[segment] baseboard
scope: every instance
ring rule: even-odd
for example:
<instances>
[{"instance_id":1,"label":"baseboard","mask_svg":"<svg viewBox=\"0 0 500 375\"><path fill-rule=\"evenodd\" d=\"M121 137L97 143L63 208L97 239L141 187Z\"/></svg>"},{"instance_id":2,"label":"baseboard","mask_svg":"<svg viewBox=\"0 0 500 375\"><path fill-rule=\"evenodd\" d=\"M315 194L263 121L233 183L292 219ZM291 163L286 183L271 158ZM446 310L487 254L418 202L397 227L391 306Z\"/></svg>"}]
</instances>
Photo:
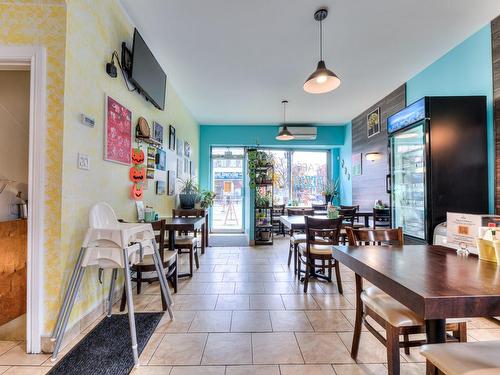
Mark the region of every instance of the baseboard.
<instances>
[{"instance_id":1,"label":"baseboard","mask_svg":"<svg viewBox=\"0 0 500 375\"><path fill-rule=\"evenodd\" d=\"M89 312L83 316L70 327L66 330L63 341L61 346L61 350L69 343L93 324L97 320L104 317L107 310L107 299L102 301L94 308ZM55 343L50 336L42 336L41 341L41 349L43 353L49 354L53 352ZM113 304L120 300L123 292L123 286L114 291Z\"/></svg>"}]
</instances>

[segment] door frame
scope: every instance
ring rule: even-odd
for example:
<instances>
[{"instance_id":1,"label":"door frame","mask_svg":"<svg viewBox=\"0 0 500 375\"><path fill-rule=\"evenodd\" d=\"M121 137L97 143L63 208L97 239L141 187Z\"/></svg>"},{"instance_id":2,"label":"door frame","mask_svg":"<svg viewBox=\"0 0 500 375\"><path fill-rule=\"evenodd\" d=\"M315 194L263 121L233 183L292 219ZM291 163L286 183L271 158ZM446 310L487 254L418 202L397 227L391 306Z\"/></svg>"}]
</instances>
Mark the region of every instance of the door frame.
<instances>
[{"instance_id":1,"label":"door frame","mask_svg":"<svg viewBox=\"0 0 500 375\"><path fill-rule=\"evenodd\" d=\"M0 46L0 69L12 69L25 67L30 70L30 102L29 125L29 162L28 185L28 208L27 273L27 285L26 336L27 345L26 349L28 353L41 353L41 337L43 326L44 316L42 307L44 298L43 292L44 228L44 204L45 156L46 116L46 51L44 46Z\"/></svg>"}]
</instances>

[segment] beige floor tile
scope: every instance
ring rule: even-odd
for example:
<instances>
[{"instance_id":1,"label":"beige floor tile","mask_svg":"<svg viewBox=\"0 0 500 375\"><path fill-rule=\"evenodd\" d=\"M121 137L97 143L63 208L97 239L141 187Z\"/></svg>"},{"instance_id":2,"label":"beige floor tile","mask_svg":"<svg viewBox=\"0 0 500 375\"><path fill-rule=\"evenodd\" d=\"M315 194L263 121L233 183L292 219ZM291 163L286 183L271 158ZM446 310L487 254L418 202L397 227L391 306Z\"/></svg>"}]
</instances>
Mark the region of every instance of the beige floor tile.
<instances>
[{"instance_id":1,"label":"beige floor tile","mask_svg":"<svg viewBox=\"0 0 500 375\"><path fill-rule=\"evenodd\" d=\"M169 314L164 314L164 315L160 322L155 331L157 333L184 333L188 332L190 326L196 314L196 311L175 311L174 316L174 320L170 320Z\"/></svg>"},{"instance_id":2,"label":"beige floor tile","mask_svg":"<svg viewBox=\"0 0 500 375\"><path fill-rule=\"evenodd\" d=\"M293 331L298 332L313 331L313 328L310 323L306 315L303 311L270 311L271 322L273 331Z\"/></svg>"},{"instance_id":3,"label":"beige floor tile","mask_svg":"<svg viewBox=\"0 0 500 375\"><path fill-rule=\"evenodd\" d=\"M293 333L284 332L282 333L252 333L252 343L254 364L303 364L303 359L301 353Z\"/></svg>"},{"instance_id":4,"label":"beige floor tile","mask_svg":"<svg viewBox=\"0 0 500 375\"><path fill-rule=\"evenodd\" d=\"M278 365L244 365L240 366L227 366L225 375L280 375L280 371Z\"/></svg>"},{"instance_id":5,"label":"beige floor tile","mask_svg":"<svg viewBox=\"0 0 500 375\"><path fill-rule=\"evenodd\" d=\"M131 371L130 375L165 375L169 374L172 368L171 366L141 366L137 368L135 368Z\"/></svg>"},{"instance_id":6,"label":"beige floor tile","mask_svg":"<svg viewBox=\"0 0 500 375\"><path fill-rule=\"evenodd\" d=\"M280 365L281 375L336 375L331 365Z\"/></svg>"},{"instance_id":7,"label":"beige floor tile","mask_svg":"<svg viewBox=\"0 0 500 375\"><path fill-rule=\"evenodd\" d=\"M202 360L202 365L250 364L252 363L251 333L216 333L209 335Z\"/></svg>"},{"instance_id":8,"label":"beige floor tile","mask_svg":"<svg viewBox=\"0 0 500 375\"><path fill-rule=\"evenodd\" d=\"M260 282L237 282L236 285L235 293L238 294L265 294L264 283Z\"/></svg>"},{"instance_id":9,"label":"beige floor tile","mask_svg":"<svg viewBox=\"0 0 500 375\"><path fill-rule=\"evenodd\" d=\"M192 282L188 284L183 286L179 286L178 289L178 294L187 294L198 295L205 294L205 292L207 288L209 283L196 282Z\"/></svg>"},{"instance_id":10,"label":"beige floor tile","mask_svg":"<svg viewBox=\"0 0 500 375\"><path fill-rule=\"evenodd\" d=\"M218 295L174 295L174 303L173 310L214 310L217 300Z\"/></svg>"},{"instance_id":11,"label":"beige floor tile","mask_svg":"<svg viewBox=\"0 0 500 375\"><path fill-rule=\"evenodd\" d=\"M229 332L231 324L231 311L198 311L189 328L189 332Z\"/></svg>"},{"instance_id":12,"label":"beige floor tile","mask_svg":"<svg viewBox=\"0 0 500 375\"><path fill-rule=\"evenodd\" d=\"M232 321L231 326L231 332L268 332L272 331L272 329L269 312L267 311L257 311L233 311Z\"/></svg>"},{"instance_id":13,"label":"beige floor tile","mask_svg":"<svg viewBox=\"0 0 500 375\"><path fill-rule=\"evenodd\" d=\"M280 295L250 295L250 309L259 310L283 310L284 308L282 299Z\"/></svg>"},{"instance_id":14,"label":"beige floor tile","mask_svg":"<svg viewBox=\"0 0 500 375\"><path fill-rule=\"evenodd\" d=\"M387 369L384 365L380 364L362 364L340 365L336 365L336 363L333 367L337 375L387 375ZM421 374L421 375L425 375L425 371ZM402 374L407 375L404 371Z\"/></svg>"},{"instance_id":15,"label":"beige floor tile","mask_svg":"<svg viewBox=\"0 0 500 375\"><path fill-rule=\"evenodd\" d=\"M296 280L296 275L294 275L293 270L290 272L280 272L274 273L274 277L276 281L292 281Z\"/></svg>"},{"instance_id":16,"label":"beige floor tile","mask_svg":"<svg viewBox=\"0 0 500 375\"><path fill-rule=\"evenodd\" d=\"M296 333L296 335L305 363L351 363L355 362L351 358L349 353L336 333Z\"/></svg>"},{"instance_id":17,"label":"beige floor tile","mask_svg":"<svg viewBox=\"0 0 500 375\"><path fill-rule=\"evenodd\" d=\"M0 356L0 365L15 366L39 366L51 356L47 354L27 354L23 343L12 348Z\"/></svg>"},{"instance_id":18,"label":"beige floor tile","mask_svg":"<svg viewBox=\"0 0 500 375\"><path fill-rule=\"evenodd\" d=\"M289 310L311 310L320 308L315 300L312 295L306 294L297 294L287 295L283 294L282 299L286 309Z\"/></svg>"},{"instance_id":19,"label":"beige floor tile","mask_svg":"<svg viewBox=\"0 0 500 375\"><path fill-rule=\"evenodd\" d=\"M222 282L220 283L208 283L207 289L205 290L205 294L234 294L235 290L235 283L233 282Z\"/></svg>"},{"instance_id":20,"label":"beige floor tile","mask_svg":"<svg viewBox=\"0 0 500 375\"><path fill-rule=\"evenodd\" d=\"M244 273L240 273L234 272L230 273L226 272L223 276L223 281L226 282L248 282L249 278L248 274Z\"/></svg>"},{"instance_id":21,"label":"beige floor tile","mask_svg":"<svg viewBox=\"0 0 500 375\"><path fill-rule=\"evenodd\" d=\"M16 346L20 344L20 342L14 341L0 341L0 355L4 354L6 352Z\"/></svg>"},{"instance_id":22,"label":"beige floor tile","mask_svg":"<svg viewBox=\"0 0 500 375\"><path fill-rule=\"evenodd\" d=\"M320 307L322 309L353 309L354 307L344 296L335 294L326 294L322 295L314 294L313 297Z\"/></svg>"},{"instance_id":23,"label":"beige floor tile","mask_svg":"<svg viewBox=\"0 0 500 375\"><path fill-rule=\"evenodd\" d=\"M410 353L409 355L405 354L404 350L400 350L401 356L405 361L412 363L425 363L426 361L425 357L423 357L420 353L420 347L412 347L414 348L410 348Z\"/></svg>"},{"instance_id":24,"label":"beige floor tile","mask_svg":"<svg viewBox=\"0 0 500 375\"><path fill-rule=\"evenodd\" d=\"M158 347L163 338L163 334L154 333L150 338L145 347L140 355L139 360L139 362L141 366L146 365L148 364L151 358Z\"/></svg>"},{"instance_id":25,"label":"beige floor tile","mask_svg":"<svg viewBox=\"0 0 500 375\"><path fill-rule=\"evenodd\" d=\"M11 366L0 366L0 374L2 374L6 372L10 367Z\"/></svg>"},{"instance_id":26,"label":"beige floor tile","mask_svg":"<svg viewBox=\"0 0 500 375\"><path fill-rule=\"evenodd\" d=\"M214 272L237 272L237 265L215 265Z\"/></svg>"},{"instance_id":27,"label":"beige floor tile","mask_svg":"<svg viewBox=\"0 0 500 375\"><path fill-rule=\"evenodd\" d=\"M248 273L248 281L251 282L273 282L275 281L274 274L270 272L264 272L260 273Z\"/></svg>"},{"instance_id":28,"label":"beige floor tile","mask_svg":"<svg viewBox=\"0 0 500 375\"><path fill-rule=\"evenodd\" d=\"M485 341L500 340L500 329L469 329L468 331L468 335L479 341Z\"/></svg>"},{"instance_id":29,"label":"beige floor tile","mask_svg":"<svg viewBox=\"0 0 500 375\"><path fill-rule=\"evenodd\" d=\"M52 368L48 367L44 367L24 366L13 366L15 367L10 367L7 371L2 374L5 375L43 375L47 373Z\"/></svg>"},{"instance_id":30,"label":"beige floor tile","mask_svg":"<svg viewBox=\"0 0 500 375\"><path fill-rule=\"evenodd\" d=\"M234 295L219 295L217 303L215 309L218 310L249 310L249 295L240 295L236 294Z\"/></svg>"},{"instance_id":31,"label":"beige floor tile","mask_svg":"<svg viewBox=\"0 0 500 375\"><path fill-rule=\"evenodd\" d=\"M197 273L195 272L192 278L193 281L202 282L221 282L223 278L223 273L220 272L216 273L217 272L209 273Z\"/></svg>"},{"instance_id":32,"label":"beige floor tile","mask_svg":"<svg viewBox=\"0 0 500 375\"><path fill-rule=\"evenodd\" d=\"M494 318L490 319L482 318L473 318L467 322L467 326L469 330L472 329L487 329L485 328L494 329L500 329L500 322Z\"/></svg>"},{"instance_id":33,"label":"beige floor tile","mask_svg":"<svg viewBox=\"0 0 500 375\"><path fill-rule=\"evenodd\" d=\"M298 288L292 283L288 282L264 282L264 292L270 294L294 294L298 292Z\"/></svg>"},{"instance_id":34,"label":"beige floor tile","mask_svg":"<svg viewBox=\"0 0 500 375\"><path fill-rule=\"evenodd\" d=\"M151 365L200 365L201 360L208 334L204 333L189 333L187 334L166 334L153 355L149 363Z\"/></svg>"},{"instance_id":35,"label":"beige floor tile","mask_svg":"<svg viewBox=\"0 0 500 375\"><path fill-rule=\"evenodd\" d=\"M387 361L386 349L371 333L367 332L362 332L361 335L357 358L357 363L386 363ZM350 352L352 342L353 332L347 333L338 333L339 336L344 344Z\"/></svg>"},{"instance_id":36,"label":"beige floor tile","mask_svg":"<svg viewBox=\"0 0 500 375\"><path fill-rule=\"evenodd\" d=\"M175 367L175 365L169 375L225 375L225 366L198 366L194 367L190 366Z\"/></svg>"},{"instance_id":37,"label":"beige floor tile","mask_svg":"<svg viewBox=\"0 0 500 375\"><path fill-rule=\"evenodd\" d=\"M341 311L333 310L318 310L316 311L306 311L307 316L313 327L316 332L331 332L352 331L353 327L345 317Z\"/></svg>"}]
</instances>

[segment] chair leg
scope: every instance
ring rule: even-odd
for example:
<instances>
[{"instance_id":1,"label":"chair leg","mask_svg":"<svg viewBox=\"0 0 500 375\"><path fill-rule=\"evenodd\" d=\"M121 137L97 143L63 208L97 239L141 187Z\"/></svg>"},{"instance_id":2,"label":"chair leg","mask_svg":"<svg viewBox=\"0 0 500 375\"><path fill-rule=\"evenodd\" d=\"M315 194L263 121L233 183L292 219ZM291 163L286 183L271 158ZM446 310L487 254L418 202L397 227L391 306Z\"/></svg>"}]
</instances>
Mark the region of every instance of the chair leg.
<instances>
[{"instance_id":1,"label":"chair leg","mask_svg":"<svg viewBox=\"0 0 500 375\"><path fill-rule=\"evenodd\" d=\"M390 375L400 375L400 366L399 333L399 329L388 324L387 323L386 330L386 349L387 353L388 373Z\"/></svg>"},{"instance_id":2,"label":"chair leg","mask_svg":"<svg viewBox=\"0 0 500 375\"><path fill-rule=\"evenodd\" d=\"M125 284L124 286L121 300L120 307L120 312L123 312L125 310L126 300L126 295Z\"/></svg>"},{"instance_id":3,"label":"chair leg","mask_svg":"<svg viewBox=\"0 0 500 375\"><path fill-rule=\"evenodd\" d=\"M140 294L141 292L142 279L142 275L140 271L138 271L137 270L136 275L137 294Z\"/></svg>"},{"instance_id":4,"label":"chair leg","mask_svg":"<svg viewBox=\"0 0 500 375\"><path fill-rule=\"evenodd\" d=\"M458 338L459 342L467 342L467 322L461 322L457 325L459 325L458 333Z\"/></svg>"},{"instance_id":5,"label":"chair leg","mask_svg":"<svg viewBox=\"0 0 500 375\"><path fill-rule=\"evenodd\" d=\"M311 268L310 259L306 259L306 266L304 278L304 293L307 293L309 279L311 271Z\"/></svg>"},{"instance_id":6,"label":"chair leg","mask_svg":"<svg viewBox=\"0 0 500 375\"><path fill-rule=\"evenodd\" d=\"M190 277L194 276L193 275L193 270L194 254L194 250L192 246L189 250L189 261L190 273Z\"/></svg>"},{"instance_id":7,"label":"chair leg","mask_svg":"<svg viewBox=\"0 0 500 375\"><path fill-rule=\"evenodd\" d=\"M287 264L289 268L290 267L292 256L292 251L293 245L291 242L290 244L288 258Z\"/></svg>"},{"instance_id":8,"label":"chair leg","mask_svg":"<svg viewBox=\"0 0 500 375\"><path fill-rule=\"evenodd\" d=\"M426 364L426 375L437 375L439 374L439 370L429 361L427 359Z\"/></svg>"},{"instance_id":9,"label":"chair leg","mask_svg":"<svg viewBox=\"0 0 500 375\"><path fill-rule=\"evenodd\" d=\"M407 333L403 334L403 342L406 344L410 343L409 342L409 334L405 334ZM405 348L404 346L404 351L406 355L410 355L410 348L406 346Z\"/></svg>"},{"instance_id":10,"label":"chair leg","mask_svg":"<svg viewBox=\"0 0 500 375\"><path fill-rule=\"evenodd\" d=\"M331 282L332 280L332 269L333 265L332 264L332 260L328 260L328 281Z\"/></svg>"},{"instance_id":11,"label":"chair leg","mask_svg":"<svg viewBox=\"0 0 500 375\"><path fill-rule=\"evenodd\" d=\"M199 263L198 248L195 248L194 251L194 257L196 268L197 269L199 269Z\"/></svg>"},{"instance_id":12,"label":"chair leg","mask_svg":"<svg viewBox=\"0 0 500 375\"><path fill-rule=\"evenodd\" d=\"M343 289L341 279L340 271L339 262L335 260L335 265L334 263L336 278L337 282L338 290L340 294L343 294Z\"/></svg>"},{"instance_id":13,"label":"chair leg","mask_svg":"<svg viewBox=\"0 0 500 375\"><path fill-rule=\"evenodd\" d=\"M298 272L298 244L294 244L293 252L294 260L294 272L298 274L299 275L298 277L300 278L300 272Z\"/></svg>"},{"instance_id":14,"label":"chair leg","mask_svg":"<svg viewBox=\"0 0 500 375\"><path fill-rule=\"evenodd\" d=\"M178 289L178 262L176 259L175 263L174 268L175 266L174 272L172 276L173 282L174 293L177 293Z\"/></svg>"},{"instance_id":15,"label":"chair leg","mask_svg":"<svg viewBox=\"0 0 500 375\"><path fill-rule=\"evenodd\" d=\"M363 311L363 304L360 296L362 291L362 280L360 276L356 274L355 278L356 284L356 310L354 331L352 344L351 351L351 357L356 360L357 357L362 327Z\"/></svg>"}]
</instances>

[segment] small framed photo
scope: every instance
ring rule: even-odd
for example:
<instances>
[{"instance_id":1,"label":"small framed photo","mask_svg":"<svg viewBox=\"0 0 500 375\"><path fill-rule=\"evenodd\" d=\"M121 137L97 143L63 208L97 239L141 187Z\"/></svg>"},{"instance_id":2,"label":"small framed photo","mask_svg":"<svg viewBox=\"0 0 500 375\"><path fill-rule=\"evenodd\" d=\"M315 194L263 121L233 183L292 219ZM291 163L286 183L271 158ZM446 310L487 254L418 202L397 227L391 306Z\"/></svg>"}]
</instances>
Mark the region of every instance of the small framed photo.
<instances>
[{"instance_id":1,"label":"small framed photo","mask_svg":"<svg viewBox=\"0 0 500 375\"><path fill-rule=\"evenodd\" d=\"M176 147L176 132L175 127L174 127L171 125L169 125L169 144L168 146L170 150L175 151Z\"/></svg>"},{"instance_id":2,"label":"small framed photo","mask_svg":"<svg viewBox=\"0 0 500 375\"><path fill-rule=\"evenodd\" d=\"M152 169L154 170L156 166L156 161L154 157L152 158L148 157L147 162L147 167L148 169Z\"/></svg>"},{"instance_id":3,"label":"small framed photo","mask_svg":"<svg viewBox=\"0 0 500 375\"><path fill-rule=\"evenodd\" d=\"M181 177L183 173L183 163L182 159L178 157L177 160L176 170L176 174L177 178L181 178Z\"/></svg>"},{"instance_id":4,"label":"small framed photo","mask_svg":"<svg viewBox=\"0 0 500 375\"><path fill-rule=\"evenodd\" d=\"M190 142L189 144L186 140L184 143L184 156L188 158L190 157L191 153L191 149Z\"/></svg>"},{"instance_id":5,"label":"small framed photo","mask_svg":"<svg viewBox=\"0 0 500 375\"><path fill-rule=\"evenodd\" d=\"M162 125L156 122L153 122L153 138L162 145L163 145L163 140L164 136L163 127Z\"/></svg>"},{"instance_id":6,"label":"small framed photo","mask_svg":"<svg viewBox=\"0 0 500 375\"><path fill-rule=\"evenodd\" d=\"M157 150L156 158L155 163L156 161L156 169L163 171L167 170L166 169L166 153L164 150L160 149Z\"/></svg>"},{"instance_id":7,"label":"small framed photo","mask_svg":"<svg viewBox=\"0 0 500 375\"><path fill-rule=\"evenodd\" d=\"M167 193L170 197L171 196L175 195L176 185L176 172L172 170L168 170L170 171L167 171Z\"/></svg>"},{"instance_id":8,"label":"small framed photo","mask_svg":"<svg viewBox=\"0 0 500 375\"><path fill-rule=\"evenodd\" d=\"M164 181L156 181L156 194L159 195L164 195L166 192L166 182Z\"/></svg>"},{"instance_id":9,"label":"small framed photo","mask_svg":"<svg viewBox=\"0 0 500 375\"><path fill-rule=\"evenodd\" d=\"M184 175L189 175L190 173L190 163L189 159L185 158L184 159Z\"/></svg>"},{"instance_id":10,"label":"small framed photo","mask_svg":"<svg viewBox=\"0 0 500 375\"><path fill-rule=\"evenodd\" d=\"M370 112L367 116L367 134L368 138L380 133L381 128L380 121L380 107L377 107L377 108Z\"/></svg>"},{"instance_id":11,"label":"small framed photo","mask_svg":"<svg viewBox=\"0 0 500 375\"><path fill-rule=\"evenodd\" d=\"M178 138L177 137L176 143L177 151L177 155L181 157L183 156L184 150L184 144L182 140Z\"/></svg>"},{"instance_id":12,"label":"small framed photo","mask_svg":"<svg viewBox=\"0 0 500 375\"><path fill-rule=\"evenodd\" d=\"M150 158L155 158L156 152L156 148L151 146L148 146L147 151L147 157Z\"/></svg>"}]
</instances>

